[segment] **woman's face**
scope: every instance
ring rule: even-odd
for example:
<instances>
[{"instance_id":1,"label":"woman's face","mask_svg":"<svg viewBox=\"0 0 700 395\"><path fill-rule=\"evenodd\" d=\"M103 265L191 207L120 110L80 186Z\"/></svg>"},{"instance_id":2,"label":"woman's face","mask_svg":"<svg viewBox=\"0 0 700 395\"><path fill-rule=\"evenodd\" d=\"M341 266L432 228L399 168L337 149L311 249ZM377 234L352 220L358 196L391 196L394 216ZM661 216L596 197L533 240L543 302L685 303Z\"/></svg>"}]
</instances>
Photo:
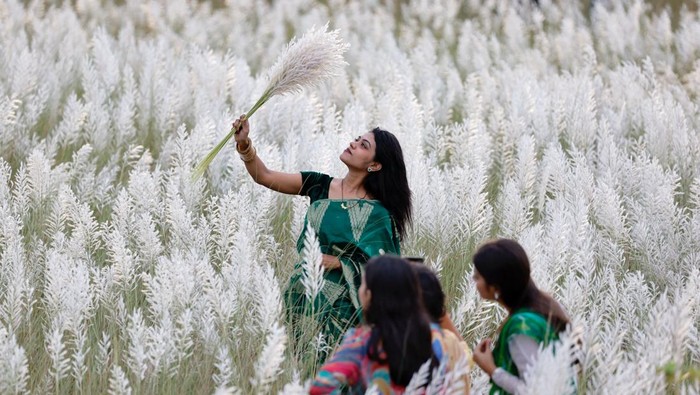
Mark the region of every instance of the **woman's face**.
<instances>
[{"instance_id":1,"label":"woman's face","mask_svg":"<svg viewBox=\"0 0 700 395\"><path fill-rule=\"evenodd\" d=\"M374 161L376 150L376 146L374 133L368 132L352 140L348 147L341 153L340 157L341 161L351 168L362 169L372 168L373 171L379 170L380 165Z\"/></svg>"},{"instance_id":2,"label":"woman's face","mask_svg":"<svg viewBox=\"0 0 700 395\"><path fill-rule=\"evenodd\" d=\"M364 273L363 272L361 285L359 289L358 294L363 311L366 311L369 307L371 299L371 291L367 287Z\"/></svg>"},{"instance_id":3,"label":"woman's face","mask_svg":"<svg viewBox=\"0 0 700 395\"><path fill-rule=\"evenodd\" d=\"M495 294L496 296L497 289L495 286L489 285L476 268L474 266L472 277L475 283L477 289L482 299L492 300L496 300Z\"/></svg>"}]
</instances>

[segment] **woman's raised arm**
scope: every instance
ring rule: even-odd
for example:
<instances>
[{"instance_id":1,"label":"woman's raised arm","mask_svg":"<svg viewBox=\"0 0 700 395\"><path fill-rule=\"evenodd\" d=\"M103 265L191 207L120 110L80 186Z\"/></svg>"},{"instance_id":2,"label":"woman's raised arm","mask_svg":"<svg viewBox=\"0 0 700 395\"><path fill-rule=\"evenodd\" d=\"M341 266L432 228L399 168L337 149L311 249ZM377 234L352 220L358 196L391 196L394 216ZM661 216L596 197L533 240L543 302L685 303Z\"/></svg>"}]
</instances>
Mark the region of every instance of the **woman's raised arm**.
<instances>
[{"instance_id":1,"label":"woman's raised arm","mask_svg":"<svg viewBox=\"0 0 700 395\"><path fill-rule=\"evenodd\" d=\"M233 122L233 128L238 131L235 134L236 148L245 164L247 170L255 182L266 187L276 191L288 194L299 194L302 186L302 178L300 173L285 173L268 169L263 162L258 156L248 136L249 130L249 124L247 118L243 115Z\"/></svg>"}]
</instances>

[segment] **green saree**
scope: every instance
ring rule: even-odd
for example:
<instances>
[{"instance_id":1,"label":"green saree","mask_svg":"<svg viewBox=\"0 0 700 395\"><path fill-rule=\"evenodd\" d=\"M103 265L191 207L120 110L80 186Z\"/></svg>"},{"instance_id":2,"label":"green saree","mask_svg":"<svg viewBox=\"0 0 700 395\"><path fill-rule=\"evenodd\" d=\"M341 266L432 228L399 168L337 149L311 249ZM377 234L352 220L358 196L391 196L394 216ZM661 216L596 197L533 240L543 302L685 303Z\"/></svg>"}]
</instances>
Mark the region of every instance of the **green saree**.
<instances>
[{"instance_id":1,"label":"green saree","mask_svg":"<svg viewBox=\"0 0 700 395\"><path fill-rule=\"evenodd\" d=\"M520 376L517 367L513 361L509 350L508 342L514 335L525 335L535 340L540 344L544 343L546 345L550 342L558 339L558 333L549 324L544 316L528 309L521 309L514 312L506 321L501 330L497 341L493 351L495 365L516 376ZM492 381L490 394L505 394L506 392Z\"/></svg>"},{"instance_id":2,"label":"green saree","mask_svg":"<svg viewBox=\"0 0 700 395\"><path fill-rule=\"evenodd\" d=\"M384 206L377 200L351 199L346 200L328 199L328 193L331 179L328 175L311 172L302 172L303 187L299 194L309 196L311 203L306 214L303 228L297 242L297 250L302 253L307 228L312 227L317 235L322 253L337 256L341 263L341 268L324 271L324 286L315 300L307 300L301 280L303 273L301 257L297 262L285 291L285 303L292 326L303 315L313 314L319 324L328 345L335 346L347 329L354 327L360 322L361 308L358 297L364 265L371 257L385 253L400 254L399 242L392 218Z\"/></svg>"}]
</instances>

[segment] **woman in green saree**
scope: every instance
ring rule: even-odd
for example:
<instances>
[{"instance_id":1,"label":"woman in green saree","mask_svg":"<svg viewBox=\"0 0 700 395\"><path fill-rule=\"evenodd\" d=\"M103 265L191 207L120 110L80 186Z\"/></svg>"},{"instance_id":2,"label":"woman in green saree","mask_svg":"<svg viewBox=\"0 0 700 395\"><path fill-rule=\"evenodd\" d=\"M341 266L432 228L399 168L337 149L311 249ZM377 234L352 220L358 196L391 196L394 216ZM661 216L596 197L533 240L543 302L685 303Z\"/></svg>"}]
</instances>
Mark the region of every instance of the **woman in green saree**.
<instances>
[{"instance_id":1,"label":"woman in green saree","mask_svg":"<svg viewBox=\"0 0 700 395\"><path fill-rule=\"evenodd\" d=\"M491 394L519 394L525 391L524 375L533 359L537 354L540 344L546 345L550 342L558 339L559 333L565 330L570 321L560 304L537 288L530 276L530 267L529 260L524 250L515 240L499 239L484 244L478 249L473 258L474 269L473 276L478 292L483 299L494 300L507 309L508 316L502 325L493 352L491 350L491 339L482 340L473 351L473 359L478 366L491 377Z\"/></svg>"},{"instance_id":2,"label":"woman in green saree","mask_svg":"<svg viewBox=\"0 0 700 395\"><path fill-rule=\"evenodd\" d=\"M340 159L347 167L347 173L342 179L315 172L285 173L268 169L257 155L248 136L250 124L242 115L233 124L237 149L249 173L255 182L278 192L308 196L311 202L297 244L297 251L302 252L307 230L312 228L320 243L325 284L315 300L307 300L301 280L303 274L301 257L297 263L285 291L285 304L293 326L301 315L313 314L321 329L327 344L333 347L342 337L346 330L357 325L361 316L361 306L357 296L365 264L371 257L385 253L400 254L400 241L411 219L411 192L408 186L405 164L400 144L394 135L380 128L376 128L356 138L340 155Z\"/></svg>"}]
</instances>

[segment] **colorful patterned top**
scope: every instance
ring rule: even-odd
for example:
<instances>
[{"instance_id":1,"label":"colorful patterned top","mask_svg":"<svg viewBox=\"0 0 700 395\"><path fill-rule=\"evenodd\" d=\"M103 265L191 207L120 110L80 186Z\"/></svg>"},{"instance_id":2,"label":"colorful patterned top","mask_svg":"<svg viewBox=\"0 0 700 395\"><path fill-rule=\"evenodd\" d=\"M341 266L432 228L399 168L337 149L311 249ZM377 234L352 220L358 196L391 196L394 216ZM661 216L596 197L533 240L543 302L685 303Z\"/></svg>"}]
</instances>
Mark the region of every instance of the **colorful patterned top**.
<instances>
[{"instance_id":1,"label":"colorful patterned top","mask_svg":"<svg viewBox=\"0 0 700 395\"><path fill-rule=\"evenodd\" d=\"M552 341L558 339L558 332L551 327L544 316L538 313L528 309L521 309L514 312L507 320L502 328L493 351L493 355L496 366L515 376L519 376L518 368L513 361L508 344L509 340L514 336L519 335L524 335L529 337L541 344L547 344ZM492 384L490 394L504 394L508 393L491 380Z\"/></svg>"},{"instance_id":2,"label":"colorful patterned top","mask_svg":"<svg viewBox=\"0 0 700 395\"><path fill-rule=\"evenodd\" d=\"M342 393L363 394L374 385L381 395L397 394L403 394L404 387L392 384L390 379L389 366L369 359L368 355L368 344L372 329L366 326L362 326L348 331L339 347L327 362L322 366L310 388L310 394L338 394ZM439 326L431 323L432 344L433 352L439 362L443 359L444 353L443 335Z\"/></svg>"},{"instance_id":3,"label":"colorful patterned top","mask_svg":"<svg viewBox=\"0 0 700 395\"><path fill-rule=\"evenodd\" d=\"M357 295L365 264L371 257L385 253L400 255L399 241L392 217L386 208L377 200L353 199L329 199L328 194L332 178L324 174L312 172L301 172L303 185L300 194L309 196L311 202L307 212L303 228L297 242L297 249L301 255L307 230L310 226L316 233L322 254L338 256L342 268L324 271L324 286L313 302L307 299L302 282L303 268L301 258L296 264L285 292L285 303L294 329L298 327L295 323L301 315L313 315L319 324L326 343L335 346L347 330L360 324L361 306Z\"/></svg>"}]
</instances>

